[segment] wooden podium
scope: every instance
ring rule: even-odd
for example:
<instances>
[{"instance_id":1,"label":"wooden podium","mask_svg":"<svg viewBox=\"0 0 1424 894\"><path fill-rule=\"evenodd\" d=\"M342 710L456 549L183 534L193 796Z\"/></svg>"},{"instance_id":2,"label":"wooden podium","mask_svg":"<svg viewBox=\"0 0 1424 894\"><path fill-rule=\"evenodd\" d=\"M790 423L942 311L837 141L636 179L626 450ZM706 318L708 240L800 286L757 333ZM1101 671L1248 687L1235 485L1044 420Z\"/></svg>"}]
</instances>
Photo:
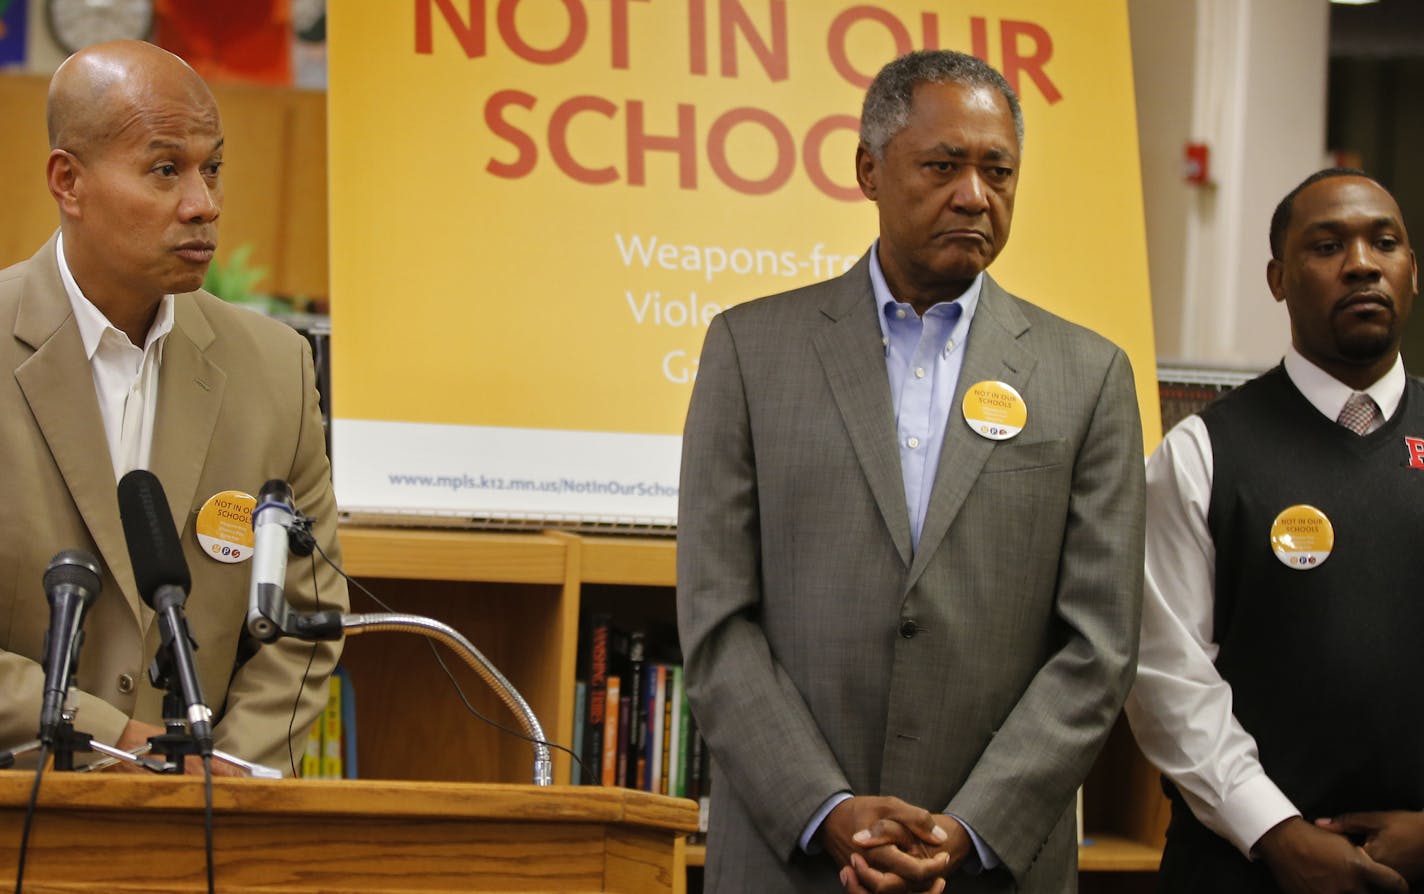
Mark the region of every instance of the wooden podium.
<instances>
[{"instance_id":1,"label":"wooden podium","mask_svg":"<svg viewBox=\"0 0 1424 894\"><path fill-rule=\"evenodd\" d=\"M217 891L224 892L511 892L682 892L684 836L697 828L697 808L694 802L629 790L589 787L385 781L214 779L214 860ZM29 842L24 892L205 892L202 778L99 773L45 773ZM0 888L11 890L33 772L0 771Z\"/></svg>"}]
</instances>

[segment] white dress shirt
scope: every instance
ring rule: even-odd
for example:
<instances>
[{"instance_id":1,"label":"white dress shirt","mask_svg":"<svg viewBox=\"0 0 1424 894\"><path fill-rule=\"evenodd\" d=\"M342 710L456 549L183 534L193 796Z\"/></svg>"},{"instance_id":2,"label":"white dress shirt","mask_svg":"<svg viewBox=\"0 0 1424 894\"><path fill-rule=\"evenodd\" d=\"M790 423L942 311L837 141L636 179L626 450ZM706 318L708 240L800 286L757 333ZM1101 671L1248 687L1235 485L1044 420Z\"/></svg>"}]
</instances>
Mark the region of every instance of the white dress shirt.
<instances>
[{"instance_id":1,"label":"white dress shirt","mask_svg":"<svg viewBox=\"0 0 1424 894\"><path fill-rule=\"evenodd\" d=\"M1127 714L1141 751L1174 783L1199 821L1247 854L1263 834L1282 821L1301 813L1264 772L1254 738L1233 715L1231 689L1213 665L1219 649L1213 631L1215 550L1206 522L1213 482L1213 454L1205 423L1195 414L1173 428L1148 460L1145 585L1138 679L1126 703ZM1334 422L1353 391L1303 357L1292 346L1284 356L1285 371L1296 388L1323 415ZM1407 382L1402 362L1398 357L1392 369L1366 390L1382 411L1370 430L1377 428L1397 410Z\"/></svg>"},{"instance_id":2,"label":"white dress shirt","mask_svg":"<svg viewBox=\"0 0 1424 894\"><path fill-rule=\"evenodd\" d=\"M70 301L89 363L116 480L135 468L148 468L151 459L152 437L157 405L159 371L163 344L174 323L173 295L163 296L143 348L136 347L81 291L66 263L62 233L57 240L57 260L62 281Z\"/></svg>"}]
</instances>

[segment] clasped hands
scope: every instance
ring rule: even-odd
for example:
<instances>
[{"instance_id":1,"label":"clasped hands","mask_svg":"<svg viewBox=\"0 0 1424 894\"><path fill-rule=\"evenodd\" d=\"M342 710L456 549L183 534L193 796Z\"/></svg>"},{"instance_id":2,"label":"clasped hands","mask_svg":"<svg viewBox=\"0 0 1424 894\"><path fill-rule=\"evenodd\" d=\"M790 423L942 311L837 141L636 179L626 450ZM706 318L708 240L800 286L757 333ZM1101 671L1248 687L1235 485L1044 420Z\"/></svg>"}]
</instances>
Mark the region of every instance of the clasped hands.
<instances>
[{"instance_id":1,"label":"clasped hands","mask_svg":"<svg viewBox=\"0 0 1424 894\"><path fill-rule=\"evenodd\" d=\"M823 822L818 834L821 845L840 868L840 880L849 894L939 894L944 891L947 878L969 854L973 846L964 827L952 817L933 813L893 797L851 797L834 807Z\"/></svg>"},{"instance_id":2,"label":"clasped hands","mask_svg":"<svg viewBox=\"0 0 1424 894\"><path fill-rule=\"evenodd\" d=\"M1352 892L1390 892L1408 894L1410 882L1424 879L1424 813L1413 811L1384 811L1350 814L1309 823L1297 816L1282 822L1264 834L1253 850L1268 866L1283 890L1292 894L1348 894Z\"/></svg>"}]
</instances>

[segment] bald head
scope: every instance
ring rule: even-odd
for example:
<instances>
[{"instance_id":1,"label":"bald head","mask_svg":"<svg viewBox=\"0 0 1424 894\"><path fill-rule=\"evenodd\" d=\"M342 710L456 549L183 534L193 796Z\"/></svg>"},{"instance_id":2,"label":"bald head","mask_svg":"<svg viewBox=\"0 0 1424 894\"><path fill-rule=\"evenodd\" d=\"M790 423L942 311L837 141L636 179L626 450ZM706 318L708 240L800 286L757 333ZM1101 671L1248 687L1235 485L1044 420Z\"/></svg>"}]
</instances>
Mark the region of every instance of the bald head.
<instances>
[{"instance_id":1,"label":"bald head","mask_svg":"<svg viewBox=\"0 0 1424 894\"><path fill-rule=\"evenodd\" d=\"M57 70L51 82L46 109L50 149L62 149L82 157L102 150L131 128L143 126L147 115L155 110L176 105L211 117L216 128L217 106L206 84L182 59L150 43L139 41L115 41L93 45L71 56Z\"/></svg>"}]
</instances>

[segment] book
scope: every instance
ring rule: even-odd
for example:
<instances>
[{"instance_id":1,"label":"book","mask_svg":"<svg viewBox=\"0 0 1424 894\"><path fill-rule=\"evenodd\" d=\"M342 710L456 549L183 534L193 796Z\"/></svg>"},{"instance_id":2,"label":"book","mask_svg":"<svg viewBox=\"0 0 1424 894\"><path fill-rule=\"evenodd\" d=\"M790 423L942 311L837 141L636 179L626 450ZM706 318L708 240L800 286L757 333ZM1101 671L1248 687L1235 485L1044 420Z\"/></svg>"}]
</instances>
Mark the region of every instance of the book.
<instances>
[{"instance_id":1,"label":"book","mask_svg":"<svg viewBox=\"0 0 1424 894\"><path fill-rule=\"evenodd\" d=\"M661 713L662 730L660 738L662 753L658 783L654 791L660 794L669 794L669 772L672 767L672 742L673 738L672 713L673 666L669 665L665 667L661 680L662 688Z\"/></svg>"},{"instance_id":2,"label":"book","mask_svg":"<svg viewBox=\"0 0 1424 894\"><path fill-rule=\"evenodd\" d=\"M627 722L627 734L623 748L625 754L619 785L632 789L641 788L641 781L646 764L645 754L646 708L643 696L644 690L644 668L646 657L646 633L641 630L635 630L629 636L628 661L623 680L629 708L625 713Z\"/></svg>"},{"instance_id":3,"label":"book","mask_svg":"<svg viewBox=\"0 0 1424 894\"><path fill-rule=\"evenodd\" d=\"M573 733L571 752L579 758L571 761L571 785L577 785L582 783L582 764L586 704L587 682L582 679L577 679L575 685L575 695Z\"/></svg>"},{"instance_id":4,"label":"book","mask_svg":"<svg viewBox=\"0 0 1424 894\"><path fill-rule=\"evenodd\" d=\"M694 715L689 712L688 716L689 720L688 729L689 749L687 787L685 796L697 801L703 793L703 753L706 748Z\"/></svg>"},{"instance_id":5,"label":"book","mask_svg":"<svg viewBox=\"0 0 1424 894\"><path fill-rule=\"evenodd\" d=\"M631 731L631 717L633 712L631 696L625 693L620 693L618 717L618 728L616 744L615 779L615 785L624 787L628 786L629 747Z\"/></svg>"},{"instance_id":6,"label":"book","mask_svg":"<svg viewBox=\"0 0 1424 894\"><path fill-rule=\"evenodd\" d=\"M301 763L301 776L308 779L320 777L321 769L321 757L323 750L324 716L319 716L310 731L304 747Z\"/></svg>"},{"instance_id":7,"label":"book","mask_svg":"<svg viewBox=\"0 0 1424 894\"><path fill-rule=\"evenodd\" d=\"M320 772L321 779L340 779L342 775L342 678L334 672L326 684L326 709L322 713L322 768Z\"/></svg>"},{"instance_id":8,"label":"book","mask_svg":"<svg viewBox=\"0 0 1424 894\"><path fill-rule=\"evenodd\" d=\"M647 740L646 769L642 786L643 790L658 793L662 773L666 665L661 663L647 663L645 667L647 718Z\"/></svg>"},{"instance_id":9,"label":"book","mask_svg":"<svg viewBox=\"0 0 1424 894\"><path fill-rule=\"evenodd\" d=\"M669 731L667 735L668 743L668 783L664 793L680 797L685 794L685 779L683 775L683 718L684 710L683 669L681 665L674 665L670 667L669 690L667 705Z\"/></svg>"},{"instance_id":10,"label":"book","mask_svg":"<svg viewBox=\"0 0 1424 894\"><path fill-rule=\"evenodd\" d=\"M604 729L603 734L603 750L601 758L601 784L611 788L617 784L616 778L618 730L618 716L620 705L621 679L618 675L607 676Z\"/></svg>"},{"instance_id":11,"label":"book","mask_svg":"<svg viewBox=\"0 0 1424 894\"><path fill-rule=\"evenodd\" d=\"M341 705L340 709L342 724L343 777L349 779L358 779L356 705L353 687L349 673L338 665L334 672L340 676L341 686Z\"/></svg>"},{"instance_id":12,"label":"book","mask_svg":"<svg viewBox=\"0 0 1424 894\"><path fill-rule=\"evenodd\" d=\"M586 721L584 733L583 758L589 778L584 780L585 784L598 784L601 780L604 724L606 714L610 620L607 614L598 614L591 617L588 630L588 681Z\"/></svg>"}]
</instances>

